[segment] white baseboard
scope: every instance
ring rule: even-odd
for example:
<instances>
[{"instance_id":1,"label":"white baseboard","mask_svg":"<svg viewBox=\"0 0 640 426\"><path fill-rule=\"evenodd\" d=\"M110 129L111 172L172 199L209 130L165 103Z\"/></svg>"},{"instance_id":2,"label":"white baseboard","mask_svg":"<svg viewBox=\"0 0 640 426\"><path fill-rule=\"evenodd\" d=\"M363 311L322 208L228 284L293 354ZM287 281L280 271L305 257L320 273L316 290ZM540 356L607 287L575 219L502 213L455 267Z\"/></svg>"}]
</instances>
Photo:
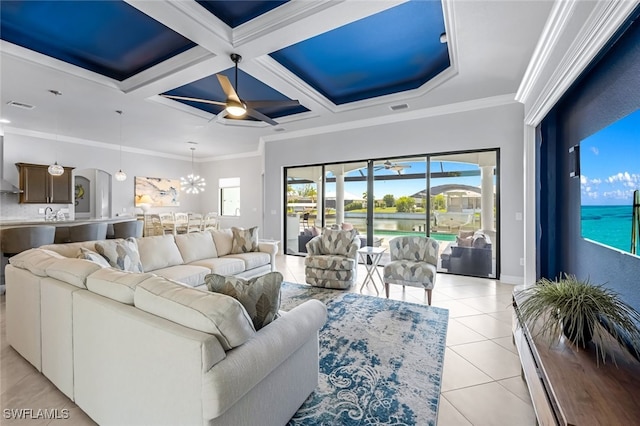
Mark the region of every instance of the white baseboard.
<instances>
[{"instance_id":1,"label":"white baseboard","mask_svg":"<svg viewBox=\"0 0 640 426\"><path fill-rule=\"evenodd\" d=\"M522 276L512 276L501 274L500 277L499 281L505 284L522 285L524 284L524 277Z\"/></svg>"}]
</instances>

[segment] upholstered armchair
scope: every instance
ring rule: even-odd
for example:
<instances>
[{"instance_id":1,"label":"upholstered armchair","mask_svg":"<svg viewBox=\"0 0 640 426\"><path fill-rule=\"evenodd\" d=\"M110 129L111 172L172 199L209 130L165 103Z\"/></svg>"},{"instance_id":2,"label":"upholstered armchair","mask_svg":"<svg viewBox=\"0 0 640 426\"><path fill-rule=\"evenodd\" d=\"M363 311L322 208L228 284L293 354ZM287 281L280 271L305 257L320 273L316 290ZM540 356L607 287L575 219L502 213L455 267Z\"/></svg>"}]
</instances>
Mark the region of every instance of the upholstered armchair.
<instances>
[{"instance_id":1,"label":"upholstered armchair","mask_svg":"<svg viewBox=\"0 0 640 426\"><path fill-rule=\"evenodd\" d=\"M389 284L395 284L424 288L427 295L428 304L431 305L431 293L435 283L439 244L436 240L431 238L418 236L405 236L394 238L389 242L391 262L384 266L383 277L385 285L386 298L389 298Z\"/></svg>"},{"instance_id":2,"label":"upholstered armchair","mask_svg":"<svg viewBox=\"0 0 640 426\"><path fill-rule=\"evenodd\" d=\"M308 255L305 259L305 270L306 282L312 286L339 289L346 289L356 282L357 276L357 251L361 245L355 230L345 231L339 230L323 229L322 234L311 239L306 245Z\"/></svg>"}]
</instances>

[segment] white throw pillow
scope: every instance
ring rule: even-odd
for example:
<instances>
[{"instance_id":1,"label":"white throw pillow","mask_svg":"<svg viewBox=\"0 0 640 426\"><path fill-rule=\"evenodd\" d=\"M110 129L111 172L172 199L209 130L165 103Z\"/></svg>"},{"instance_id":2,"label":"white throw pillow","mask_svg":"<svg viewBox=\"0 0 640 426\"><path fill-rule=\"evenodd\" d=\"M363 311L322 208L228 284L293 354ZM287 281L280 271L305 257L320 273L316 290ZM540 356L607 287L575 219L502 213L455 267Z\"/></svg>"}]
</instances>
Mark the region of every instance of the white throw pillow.
<instances>
[{"instance_id":1,"label":"white throw pillow","mask_svg":"<svg viewBox=\"0 0 640 426\"><path fill-rule=\"evenodd\" d=\"M215 335L226 351L243 344L256 333L251 319L242 305L232 297L191 288L176 282L160 277L155 276L144 281L137 285L134 296L134 303L137 308L150 313L167 319L187 327Z\"/></svg>"},{"instance_id":2,"label":"white throw pillow","mask_svg":"<svg viewBox=\"0 0 640 426\"><path fill-rule=\"evenodd\" d=\"M191 263L191 262L203 259L216 258L217 254L212 234L209 232L196 232L192 233L175 235L175 241L181 254L184 263Z\"/></svg>"},{"instance_id":3,"label":"white throw pillow","mask_svg":"<svg viewBox=\"0 0 640 426\"><path fill-rule=\"evenodd\" d=\"M104 268L111 267L107 261L104 257L97 253L91 250L81 247L78 251L76 258L81 259L88 260L93 262Z\"/></svg>"}]
</instances>

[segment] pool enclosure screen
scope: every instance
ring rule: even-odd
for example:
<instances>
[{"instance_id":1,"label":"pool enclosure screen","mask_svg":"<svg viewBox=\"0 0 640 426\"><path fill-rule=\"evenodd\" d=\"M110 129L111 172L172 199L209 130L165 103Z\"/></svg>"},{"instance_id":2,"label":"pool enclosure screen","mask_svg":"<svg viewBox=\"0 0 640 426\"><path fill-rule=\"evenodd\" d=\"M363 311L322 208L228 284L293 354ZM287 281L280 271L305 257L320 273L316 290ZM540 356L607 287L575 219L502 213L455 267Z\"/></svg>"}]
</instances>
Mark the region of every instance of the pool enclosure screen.
<instances>
[{"instance_id":1,"label":"pool enclosure screen","mask_svg":"<svg viewBox=\"0 0 640 426\"><path fill-rule=\"evenodd\" d=\"M321 232L323 227L357 230L361 245L387 248L380 265L389 261L388 244L393 237L405 235L425 235L437 239L440 244L438 270L442 272L499 279L498 215L499 150L478 151L436 154L289 167L284 170L285 194L285 253L306 255L306 243Z\"/></svg>"}]
</instances>

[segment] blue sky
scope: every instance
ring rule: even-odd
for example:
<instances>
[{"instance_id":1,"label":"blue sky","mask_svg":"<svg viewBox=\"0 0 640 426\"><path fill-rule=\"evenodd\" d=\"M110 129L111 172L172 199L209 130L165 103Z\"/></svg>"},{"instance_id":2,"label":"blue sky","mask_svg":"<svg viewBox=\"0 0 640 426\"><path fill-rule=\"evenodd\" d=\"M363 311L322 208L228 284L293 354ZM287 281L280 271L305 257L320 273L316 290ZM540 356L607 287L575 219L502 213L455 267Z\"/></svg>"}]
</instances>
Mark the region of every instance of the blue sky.
<instances>
[{"instance_id":1,"label":"blue sky","mask_svg":"<svg viewBox=\"0 0 640 426\"><path fill-rule=\"evenodd\" d=\"M581 141L580 145L581 205L622 205L631 203L633 191L640 188L640 109Z\"/></svg>"}]
</instances>

